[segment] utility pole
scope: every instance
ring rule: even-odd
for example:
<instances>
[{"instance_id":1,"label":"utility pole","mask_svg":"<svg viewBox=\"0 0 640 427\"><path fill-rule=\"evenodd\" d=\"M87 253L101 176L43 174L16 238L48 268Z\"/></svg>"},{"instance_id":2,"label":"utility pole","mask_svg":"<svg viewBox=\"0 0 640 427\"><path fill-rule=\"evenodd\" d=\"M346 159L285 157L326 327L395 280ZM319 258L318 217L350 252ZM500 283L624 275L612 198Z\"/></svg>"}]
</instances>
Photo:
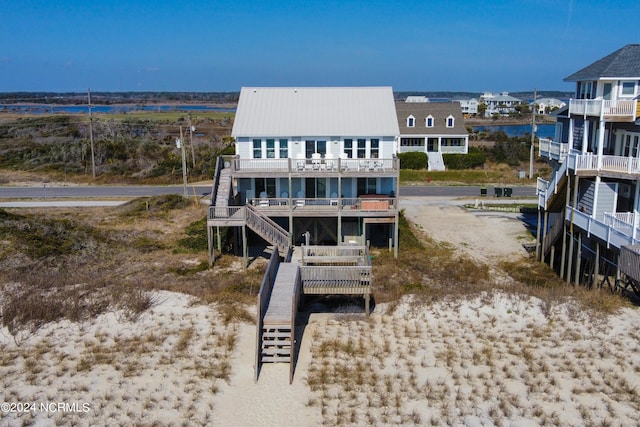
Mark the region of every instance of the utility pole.
<instances>
[{"instance_id":1,"label":"utility pole","mask_svg":"<svg viewBox=\"0 0 640 427\"><path fill-rule=\"evenodd\" d=\"M187 188L187 177L186 160L186 156L184 143L182 126L180 126L180 138L176 140L177 148L181 149L182 166L183 178L183 191L184 197L188 197Z\"/></svg>"},{"instance_id":2,"label":"utility pole","mask_svg":"<svg viewBox=\"0 0 640 427\"><path fill-rule=\"evenodd\" d=\"M190 137L190 143L192 158L192 170L194 170L196 166L195 155L193 141L193 132L195 128L192 124L191 119L191 115L189 112L188 117L188 118Z\"/></svg>"},{"instance_id":3,"label":"utility pole","mask_svg":"<svg viewBox=\"0 0 640 427\"><path fill-rule=\"evenodd\" d=\"M92 120L91 97L90 87L88 90L88 108L90 123L89 121L90 143L91 152L92 170L92 175L95 180L96 175L95 168L94 142L93 129Z\"/></svg>"},{"instance_id":4,"label":"utility pole","mask_svg":"<svg viewBox=\"0 0 640 427\"><path fill-rule=\"evenodd\" d=\"M533 174L534 152L534 147L536 127L535 121L536 109L537 89L534 89L534 93L532 111L532 123L530 156L529 179L533 179Z\"/></svg>"}]
</instances>

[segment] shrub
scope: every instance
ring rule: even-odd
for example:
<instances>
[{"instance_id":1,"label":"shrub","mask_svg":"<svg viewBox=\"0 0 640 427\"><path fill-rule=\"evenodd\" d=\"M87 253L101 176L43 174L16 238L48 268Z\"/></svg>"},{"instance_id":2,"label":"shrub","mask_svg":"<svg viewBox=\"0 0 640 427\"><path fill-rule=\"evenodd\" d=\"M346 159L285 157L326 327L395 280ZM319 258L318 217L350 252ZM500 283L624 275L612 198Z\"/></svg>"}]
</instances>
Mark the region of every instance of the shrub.
<instances>
[{"instance_id":1,"label":"shrub","mask_svg":"<svg viewBox=\"0 0 640 427\"><path fill-rule=\"evenodd\" d=\"M483 166L486 160L486 153L476 147L470 147L468 154L464 155L460 154L443 154L443 159L446 166L450 169L460 170L461 169L471 169Z\"/></svg>"},{"instance_id":2,"label":"shrub","mask_svg":"<svg viewBox=\"0 0 640 427\"><path fill-rule=\"evenodd\" d=\"M426 169L428 160L427 154L423 152L409 152L405 153L399 153L398 157L400 160L400 165L401 169Z\"/></svg>"}]
</instances>

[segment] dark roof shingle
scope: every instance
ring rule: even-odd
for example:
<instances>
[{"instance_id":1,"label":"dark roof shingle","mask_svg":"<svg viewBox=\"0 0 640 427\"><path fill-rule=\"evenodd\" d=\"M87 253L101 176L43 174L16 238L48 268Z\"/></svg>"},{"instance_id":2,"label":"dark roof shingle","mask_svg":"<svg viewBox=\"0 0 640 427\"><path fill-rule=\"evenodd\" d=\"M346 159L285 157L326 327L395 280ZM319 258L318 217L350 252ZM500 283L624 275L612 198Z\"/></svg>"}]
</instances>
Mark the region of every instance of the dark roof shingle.
<instances>
[{"instance_id":1,"label":"dark roof shingle","mask_svg":"<svg viewBox=\"0 0 640 427\"><path fill-rule=\"evenodd\" d=\"M564 81L570 82L574 82L592 80L597 80L604 77L624 78L627 77L636 78L640 76L640 44L629 44L589 65L564 79Z\"/></svg>"}]
</instances>

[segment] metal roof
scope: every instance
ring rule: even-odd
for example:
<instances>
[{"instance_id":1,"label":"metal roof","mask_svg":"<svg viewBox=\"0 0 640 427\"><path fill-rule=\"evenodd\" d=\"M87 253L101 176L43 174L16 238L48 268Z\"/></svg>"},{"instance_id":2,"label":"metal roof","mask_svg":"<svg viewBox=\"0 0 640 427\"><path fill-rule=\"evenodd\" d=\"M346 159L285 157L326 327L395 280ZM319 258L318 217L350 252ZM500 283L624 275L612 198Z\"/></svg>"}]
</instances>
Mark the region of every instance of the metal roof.
<instances>
[{"instance_id":1,"label":"metal roof","mask_svg":"<svg viewBox=\"0 0 640 427\"><path fill-rule=\"evenodd\" d=\"M241 90L232 133L233 137L326 136L395 136L399 134L392 87L244 87Z\"/></svg>"},{"instance_id":2,"label":"metal roof","mask_svg":"<svg viewBox=\"0 0 640 427\"><path fill-rule=\"evenodd\" d=\"M630 44L602 58L582 69L564 79L564 81L571 82L594 80L598 80L601 78L636 78L640 77L640 44Z\"/></svg>"}]
</instances>

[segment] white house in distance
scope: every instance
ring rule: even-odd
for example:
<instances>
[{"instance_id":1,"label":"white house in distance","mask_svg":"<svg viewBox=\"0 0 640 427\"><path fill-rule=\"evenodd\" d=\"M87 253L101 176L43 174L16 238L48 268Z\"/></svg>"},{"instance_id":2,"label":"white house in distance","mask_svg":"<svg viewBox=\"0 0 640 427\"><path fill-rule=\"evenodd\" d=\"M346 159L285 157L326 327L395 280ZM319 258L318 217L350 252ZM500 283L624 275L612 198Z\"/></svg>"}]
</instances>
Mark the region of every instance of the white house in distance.
<instances>
[{"instance_id":1,"label":"white house in distance","mask_svg":"<svg viewBox=\"0 0 640 427\"><path fill-rule=\"evenodd\" d=\"M543 98L539 98L533 102L529 104L533 110L534 104L537 109L536 114L547 114L551 112L559 109L567 105L566 103L556 98L550 98L547 97Z\"/></svg>"},{"instance_id":2,"label":"white house in distance","mask_svg":"<svg viewBox=\"0 0 640 427\"><path fill-rule=\"evenodd\" d=\"M579 70L564 80L576 84L575 99L570 100L568 107L557 113L556 133L554 139L540 139L540 156L548 160L554 170L550 181L538 179L539 211L544 217L538 221L538 254L541 260L550 264L569 282L599 285L608 283L612 287L631 286L640 296L640 100L640 44L630 44Z\"/></svg>"},{"instance_id":3,"label":"white house in distance","mask_svg":"<svg viewBox=\"0 0 640 427\"><path fill-rule=\"evenodd\" d=\"M419 151L427 153L429 161L428 170L444 170L445 166L443 161L442 154L466 154L468 150L468 134L464 125L464 121L459 102L396 102L396 109L398 125L400 132L400 137L398 147L398 153Z\"/></svg>"},{"instance_id":4,"label":"white house in distance","mask_svg":"<svg viewBox=\"0 0 640 427\"><path fill-rule=\"evenodd\" d=\"M515 106L522 104L523 101L510 95L509 92L494 93L486 92L480 96L480 102L485 104L487 107L485 112L485 116L490 117L494 114L507 114L515 112Z\"/></svg>"},{"instance_id":5,"label":"white house in distance","mask_svg":"<svg viewBox=\"0 0 640 427\"><path fill-rule=\"evenodd\" d=\"M214 179L214 205L210 211L208 226L230 225L226 218L232 213L226 207L245 210L263 223L275 223L288 235L290 245L299 244L307 231L311 244L369 243L397 248L399 162L396 156L398 130L392 87L242 87L240 94L232 135L235 139L236 155L219 164ZM241 228L247 226L260 235L251 221L234 223ZM268 242L269 236L261 235Z\"/></svg>"},{"instance_id":6,"label":"white house in distance","mask_svg":"<svg viewBox=\"0 0 640 427\"><path fill-rule=\"evenodd\" d=\"M461 110L465 118L474 117L478 114L478 108L479 102L477 98L462 98L453 100L460 103Z\"/></svg>"}]
</instances>

